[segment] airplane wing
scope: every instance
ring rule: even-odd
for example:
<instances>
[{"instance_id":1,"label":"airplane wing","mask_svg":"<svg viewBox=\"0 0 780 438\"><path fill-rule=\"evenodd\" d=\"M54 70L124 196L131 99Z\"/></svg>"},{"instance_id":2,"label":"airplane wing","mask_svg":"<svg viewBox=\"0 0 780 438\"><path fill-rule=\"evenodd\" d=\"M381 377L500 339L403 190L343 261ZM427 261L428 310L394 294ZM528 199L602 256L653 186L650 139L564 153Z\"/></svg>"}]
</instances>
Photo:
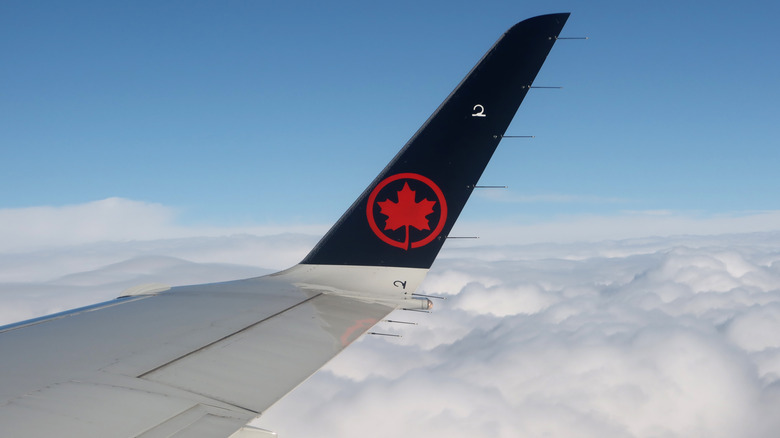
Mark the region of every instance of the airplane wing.
<instances>
[{"instance_id":1,"label":"airplane wing","mask_svg":"<svg viewBox=\"0 0 780 438\"><path fill-rule=\"evenodd\" d=\"M154 285L130 289L113 301L0 327L0 432L7 437L250 437L275 436L269 432L245 426L392 311L399 308L428 309L431 301L413 294L430 267L568 18L568 14L553 14L527 19L510 28L496 43L299 265L269 276L220 283L175 287Z\"/></svg>"}]
</instances>

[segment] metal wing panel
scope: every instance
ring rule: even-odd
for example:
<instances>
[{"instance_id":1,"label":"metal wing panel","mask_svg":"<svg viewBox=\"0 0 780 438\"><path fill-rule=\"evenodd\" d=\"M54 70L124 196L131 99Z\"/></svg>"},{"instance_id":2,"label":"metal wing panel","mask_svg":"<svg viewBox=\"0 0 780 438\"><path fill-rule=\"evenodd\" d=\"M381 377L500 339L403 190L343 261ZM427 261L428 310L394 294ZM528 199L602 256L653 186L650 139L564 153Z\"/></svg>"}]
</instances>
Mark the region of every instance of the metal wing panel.
<instances>
[{"instance_id":1,"label":"metal wing panel","mask_svg":"<svg viewBox=\"0 0 780 438\"><path fill-rule=\"evenodd\" d=\"M202 405L197 405L181 413L138 435L137 438L170 438L175 436L192 438L197 437L211 438L228 436L233 431L244 423L243 419L230 416L221 415L217 412L210 412L207 408Z\"/></svg>"},{"instance_id":2,"label":"metal wing panel","mask_svg":"<svg viewBox=\"0 0 780 438\"><path fill-rule=\"evenodd\" d=\"M368 303L333 295L321 294L275 317L142 376L146 379L202 395L260 413L266 409L320 368L335 355L391 311L392 307L375 303Z\"/></svg>"},{"instance_id":3,"label":"metal wing panel","mask_svg":"<svg viewBox=\"0 0 780 438\"><path fill-rule=\"evenodd\" d=\"M102 383L82 382L67 382L48 387L23 396L3 405L0 415L3 436L16 437L51 437L60 436L89 437L130 437L159 438L175 436L188 437L226 437L253 417L251 413L201 404L189 399L161 392L148 391L143 389Z\"/></svg>"},{"instance_id":4,"label":"metal wing panel","mask_svg":"<svg viewBox=\"0 0 780 438\"><path fill-rule=\"evenodd\" d=\"M3 423L3 436L57 436L66 430L68 436L90 437L107 436L136 436L149 428L149 424L161 423L193 406L192 402L170 398L155 394L104 385L79 382L65 382L38 390L13 400L3 406L0 417Z\"/></svg>"},{"instance_id":5,"label":"metal wing panel","mask_svg":"<svg viewBox=\"0 0 780 438\"><path fill-rule=\"evenodd\" d=\"M302 289L268 277L236 282L175 288L160 295L120 300L110 304L0 330L0 368L4 379L0 388L0 423L5 436L47 437L66 434L86 438L175 436L179 437L228 436L310 376L337 353L394 308Z\"/></svg>"},{"instance_id":6,"label":"metal wing panel","mask_svg":"<svg viewBox=\"0 0 780 438\"><path fill-rule=\"evenodd\" d=\"M177 288L159 295L127 300L89 311L82 311L0 333L0 368L3 372L3 383L0 387L0 401L37 390L48 385L73 380L90 380L99 370L135 377L192 351L214 342L280 312L309 298L313 294L279 282L248 280L248 281Z\"/></svg>"}]
</instances>

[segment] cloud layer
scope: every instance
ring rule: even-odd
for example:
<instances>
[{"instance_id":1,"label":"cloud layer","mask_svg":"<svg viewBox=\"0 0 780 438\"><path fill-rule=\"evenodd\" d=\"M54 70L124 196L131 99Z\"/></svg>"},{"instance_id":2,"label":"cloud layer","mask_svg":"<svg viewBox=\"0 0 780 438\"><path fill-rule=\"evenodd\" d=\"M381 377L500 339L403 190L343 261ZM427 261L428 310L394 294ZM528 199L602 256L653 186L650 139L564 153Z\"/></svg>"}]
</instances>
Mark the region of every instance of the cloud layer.
<instances>
[{"instance_id":1,"label":"cloud layer","mask_svg":"<svg viewBox=\"0 0 780 438\"><path fill-rule=\"evenodd\" d=\"M236 226L232 227L182 224L181 212L169 206L121 198L108 198L86 203L54 207L50 206L0 209L0 254L21 252L111 241L120 242L197 237L215 237L240 234L263 235L295 233L313 235L323 235L331 224L269 224ZM561 243L639 238L647 236L661 236L717 234L774 231L780 221L780 210L742 212L725 215L710 215L693 212L655 211L625 211L606 215L584 214L541 219L524 217L501 221L496 219L487 223L469 220L467 210L452 232L452 236L478 236L482 244L524 244L546 242ZM580 202L566 195L556 195L561 202Z\"/></svg>"},{"instance_id":2,"label":"cloud layer","mask_svg":"<svg viewBox=\"0 0 780 438\"><path fill-rule=\"evenodd\" d=\"M419 321L420 325L410 327L384 323L377 330L404 334L400 340L366 337L270 411L259 423L286 436L372 436L469 437L473 436L688 437L774 436L780 425L776 414L780 409L780 234L766 234L612 242L589 245L546 245L472 249L439 261L424 285L426 293L449 295L431 316L398 312L392 318ZM497 251L503 252L509 260L495 261Z\"/></svg>"},{"instance_id":3,"label":"cloud layer","mask_svg":"<svg viewBox=\"0 0 780 438\"><path fill-rule=\"evenodd\" d=\"M0 209L0 254L70 246L109 241L117 242L140 241L189 237L220 236L239 234L263 235L289 233L323 234L328 228L323 225L293 225L295 224L227 227L189 226L180 224L180 212L169 206L115 197L86 203L54 207L48 206Z\"/></svg>"},{"instance_id":4,"label":"cloud layer","mask_svg":"<svg viewBox=\"0 0 780 438\"><path fill-rule=\"evenodd\" d=\"M714 215L698 212L654 211L624 211L613 214L600 215L594 214L562 215L540 221L521 217L510 221L472 222L459 222L453 231L453 235L466 236L479 236L481 242L493 244L512 243L522 244L546 242L567 243L571 242L634 239L648 236L709 235L776 231L780 222L780 211L775 210L763 211L738 212Z\"/></svg>"},{"instance_id":5,"label":"cloud layer","mask_svg":"<svg viewBox=\"0 0 780 438\"><path fill-rule=\"evenodd\" d=\"M448 244L423 285L424 293L445 296L430 314L397 311L390 319L420 323L414 326L382 322L375 328L377 332L402 334L402 338L366 336L266 413L256 424L287 437L356 437L360 436L461 437L483 436L622 437L773 437L780 428L780 391L780 232L704 236L662 237L577 243L473 246L474 241ZM123 200L107 200L104 204L78 206L78 212L34 210L0 212L2 221L18 221L19 241L0 244L0 324L113 298L127 287L150 282L177 284L204 282L259 275L295 264L318 239L304 234L258 236L214 229L204 237L185 237L198 231L178 226L169 208ZM62 236L72 226L77 228L111 202L126 213L97 215L113 225L103 230L84 230ZM126 214L148 213L145 220L124 222ZM55 240L48 243L34 235L32 228ZM158 238L167 229L176 238ZM37 215L48 220L29 220Z\"/></svg>"}]
</instances>

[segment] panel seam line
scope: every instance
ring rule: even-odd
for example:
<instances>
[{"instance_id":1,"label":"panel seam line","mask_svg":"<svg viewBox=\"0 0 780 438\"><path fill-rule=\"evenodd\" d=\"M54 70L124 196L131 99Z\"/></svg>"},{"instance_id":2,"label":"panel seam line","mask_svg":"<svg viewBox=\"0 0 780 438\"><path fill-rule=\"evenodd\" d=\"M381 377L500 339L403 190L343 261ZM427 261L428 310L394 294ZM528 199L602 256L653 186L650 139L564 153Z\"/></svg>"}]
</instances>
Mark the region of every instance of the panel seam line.
<instances>
[{"instance_id":1,"label":"panel seam line","mask_svg":"<svg viewBox=\"0 0 780 438\"><path fill-rule=\"evenodd\" d=\"M278 316L286 312L304 304L324 294L321 292L292 306L286 308L276 313L229 334L222 337L194 350L173 359L139 375L136 376L139 378L143 378L173 363L192 355L204 350L214 345L240 333L244 332L262 323Z\"/></svg>"}]
</instances>

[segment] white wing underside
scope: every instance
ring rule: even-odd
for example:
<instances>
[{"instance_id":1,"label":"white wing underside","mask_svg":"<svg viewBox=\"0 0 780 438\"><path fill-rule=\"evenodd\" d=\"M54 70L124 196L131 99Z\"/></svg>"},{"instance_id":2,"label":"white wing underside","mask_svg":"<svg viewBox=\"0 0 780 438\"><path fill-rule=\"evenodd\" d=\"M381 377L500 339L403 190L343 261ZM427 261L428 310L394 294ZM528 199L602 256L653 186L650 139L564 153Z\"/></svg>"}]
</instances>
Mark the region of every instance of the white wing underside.
<instances>
[{"instance_id":1,"label":"white wing underside","mask_svg":"<svg viewBox=\"0 0 780 438\"><path fill-rule=\"evenodd\" d=\"M0 422L3 426L3 436L22 437L76 436L81 437L227 437L267 409L398 306L404 292L393 279L406 281L408 295L427 270L410 269L362 268L338 267L323 267L325 272L307 267L272 276L224 283L178 287L158 294L129 297L47 318L7 328L0 333L0 351L24 353L0 356L4 382L0 389ZM333 287L339 278L351 278L356 270L376 285L374 297L351 298L348 288ZM324 276L332 280L326 288L312 283Z\"/></svg>"}]
</instances>

